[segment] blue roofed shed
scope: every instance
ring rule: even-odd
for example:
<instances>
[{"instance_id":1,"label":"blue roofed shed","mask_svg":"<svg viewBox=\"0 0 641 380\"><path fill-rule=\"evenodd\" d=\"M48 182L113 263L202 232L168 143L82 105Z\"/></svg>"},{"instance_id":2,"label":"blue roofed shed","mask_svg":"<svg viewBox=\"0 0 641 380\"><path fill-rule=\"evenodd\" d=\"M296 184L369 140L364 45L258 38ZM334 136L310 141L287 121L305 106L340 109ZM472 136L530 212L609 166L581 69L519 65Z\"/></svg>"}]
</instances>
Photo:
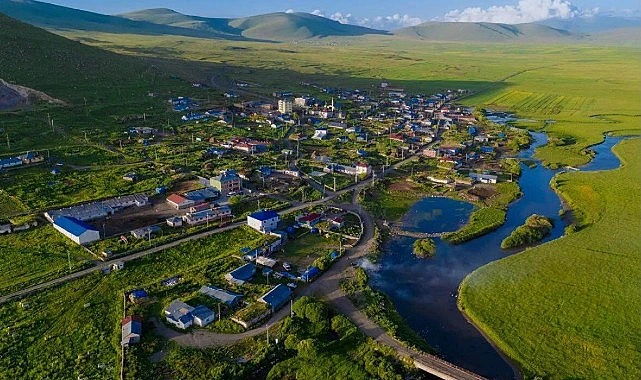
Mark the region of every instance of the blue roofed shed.
<instances>
[{"instance_id":1,"label":"blue roofed shed","mask_svg":"<svg viewBox=\"0 0 641 380\"><path fill-rule=\"evenodd\" d=\"M301 280L306 282L310 282L314 280L315 278L321 274L321 273L320 269L314 266L313 266L309 268L301 275Z\"/></svg>"},{"instance_id":2,"label":"blue roofed shed","mask_svg":"<svg viewBox=\"0 0 641 380\"><path fill-rule=\"evenodd\" d=\"M246 282L250 280L255 275L256 271L256 265L252 263L248 263L240 267L225 275L225 279L229 282L233 284L242 285Z\"/></svg>"},{"instance_id":3,"label":"blue roofed shed","mask_svg":"<svg viewBox=\"0 0 641 380\"><path fill-rule=\"evenodd\" d=\"M258 300L268 305L272 310L276 310L283 306L290 299L292 295L292 290L285 285L279 284L261 297Z\"/></svg>"}]
</instances>

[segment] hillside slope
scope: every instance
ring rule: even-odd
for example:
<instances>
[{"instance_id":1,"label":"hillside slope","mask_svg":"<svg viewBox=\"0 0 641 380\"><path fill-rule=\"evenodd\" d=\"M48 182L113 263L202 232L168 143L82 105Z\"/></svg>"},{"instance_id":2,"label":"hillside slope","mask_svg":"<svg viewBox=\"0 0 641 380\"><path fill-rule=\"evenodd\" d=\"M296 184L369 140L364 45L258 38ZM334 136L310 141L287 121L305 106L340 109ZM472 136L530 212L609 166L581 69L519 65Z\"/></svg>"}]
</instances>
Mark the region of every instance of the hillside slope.
<instances>
[{"instance_id":1,"label":"hillside slope","mask_svg":"<svg viewBox=\"0 0 641 380\"><path fill-rule=\"evenodd\" d=\"M547 26L535 24L523 24L515 25L488 23L434 22L428 22L416 26L404 28L394 31L395 35L411 38L416 38L424 40L441 41L472 42L541 42L566 41L573 41L580 40L581 36L573 34L564 30L552 28Z\"/></svg>"},{"instance_id":2,"label":"hillside slope","mask_svg":"<svg viewBox=\"0 0 641 380\"><path fill-rule=\"evenodd\" d=\"M14 18L38 27L54 30L78 30L95 32L149 35L176 35L190 37L231 39L239 39L239 37L224 33L219 33L215 31L190 28L184 28L168 25L164 25L143 21L138 21L120 17L100 14L31 0L0 0L0 12Z\"/></svg>"},{"instance_id":3,"label":"hillside slope","mask_svg":"<svg viewBox=\"0 0 641 380\"><path fill-rule=\"evenodd\" d=\"M242 30L230 26L229 24L232 19L222 18L208 18L195 16L191 16L180 13L170 9L162 8L155 8L126 13L117 16L131 20L147 22L161 25L165 25L182 28L185 28L228 36L238 37L242 37Z\"/></svg>"},{"instance_id":4,"label":"hillside slope","mask_svg":"<svg viewBox=\"0 0 641 380\"><path fill-rule=\"evenodd\" d=\"M342 24L336 21L306 13L273 13L236 19L230 22L230 26L240 29L245 37L260 38L278 41L283 41L299 39L319 38L333 36L359 36L369 34L389 34L386 32L348 24Z\"/></svg>"},{"instance_id":5,"label":"hillside slope","mask_svg":"<svg viewBox=\"0 0 641 380\"><path fill-rule=\"evenodd\" d=\"M109 88L129 84L140 81L140 75L149 69L141 60L134 57L123 56L81 44L0 14L0 52L0 77L8 82L42 91L56 98L67 100L71 98L81 98L85 88L95 92L96 83L100 83L103 92Z\"/></svg>"}]
</instances>

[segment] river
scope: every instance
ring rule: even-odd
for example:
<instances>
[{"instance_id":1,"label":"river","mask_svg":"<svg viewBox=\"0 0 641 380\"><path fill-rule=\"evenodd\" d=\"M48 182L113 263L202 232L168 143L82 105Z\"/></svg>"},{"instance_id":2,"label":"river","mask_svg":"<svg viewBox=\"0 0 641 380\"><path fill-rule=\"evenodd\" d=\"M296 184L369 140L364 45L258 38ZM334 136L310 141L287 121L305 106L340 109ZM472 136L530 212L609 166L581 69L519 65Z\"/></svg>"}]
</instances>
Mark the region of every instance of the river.
<instances>
[{"instance_id":1,"label":"river","mask_svg":"<svg viewBox=\"0 0 641 380\"><path fill-rule=\"evenodd\" d=\"M458 309L456 299L458 286L467 274L488 263L514 253L519 250L505 251L500 248L501 241L506 237L529 216L534 213L544 215L555 220L554 228L544 242L561 237L567 223L558 216L561 205L560 199L548 184L557 171L551 170L539 164L532 168L522 165L522 174L519 181L523 196L509 206L505 225L493 232L461 245L450 245L435 238L437 248L435 257L428 259L417 259L412 253L413 238L394 236L385 244L380 264L376 270L371 271L372 285L389 296L397 309L411 327L429 343L446 360L491 379L512 379L518 377L513 368L479 332L476 328L465 319ZM402 220L405 229L422 232L437 232L452 231L465 224L473 208L472 204L441 197L422 199L414 204ZM597 153L594 159L580 170L606 170L618 167L621 162L610 150L622 138L608 137L603 143L591 148ZM532 133L534 140L531 147L519 153L519 158L531 160L535 149L548 141L545 133Z\"/></svg>"}]
</instances>

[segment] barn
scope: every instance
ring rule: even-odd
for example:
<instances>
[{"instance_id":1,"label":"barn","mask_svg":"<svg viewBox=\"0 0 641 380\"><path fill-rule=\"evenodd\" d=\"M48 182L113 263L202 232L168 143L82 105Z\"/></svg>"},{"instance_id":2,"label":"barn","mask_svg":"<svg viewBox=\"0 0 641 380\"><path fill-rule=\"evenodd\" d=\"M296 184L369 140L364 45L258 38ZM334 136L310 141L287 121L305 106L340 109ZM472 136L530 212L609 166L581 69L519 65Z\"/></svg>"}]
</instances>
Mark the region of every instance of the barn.
<instances>
[{"instance_id":1,"label":"barn","mask_svg":"<svg viewBox=\"0 0 641 380\"><path fill-rule=\"evenodd\" d=\"M100 240L100 232L87 224L75 218L66 216L56 217L53 223L54 228L70 239L78 244L82 245Z\"/></svg>"}]
</instances>

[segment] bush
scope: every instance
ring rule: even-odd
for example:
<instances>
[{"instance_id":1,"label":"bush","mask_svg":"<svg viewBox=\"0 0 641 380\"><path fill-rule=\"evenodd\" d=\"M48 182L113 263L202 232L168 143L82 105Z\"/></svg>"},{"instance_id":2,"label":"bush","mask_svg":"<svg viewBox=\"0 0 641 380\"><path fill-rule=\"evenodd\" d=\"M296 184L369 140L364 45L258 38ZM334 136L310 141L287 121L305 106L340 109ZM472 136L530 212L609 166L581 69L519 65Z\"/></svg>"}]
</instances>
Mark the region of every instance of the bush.
<instances>
[{"instance_id":1,"label":"bush","mask_svg":"<svg viewBox=\"0 0 641 380\"><path fill-rule=\"evenodd\" d=\"M419 239L414 242L413 247L413 253L418 257L424 258L427 257L433 257L436 251L436 247L434 241L430 238L426 238L424 239Z\"/></svg>"},{"instance_id":2,"label":"bush","mask_svg":"<svg viewBox=\"0 0 641 380\"><path fill-rule=\"evenodd\" d=\"M501 244L501 248L506 249L511 248L515 248L534 243L539 241L549 234L553 226L552 220L544 216L534 214L528 217L524 225L518 227L506 238L505 238Z\"/></svg>"}]
</instances>

